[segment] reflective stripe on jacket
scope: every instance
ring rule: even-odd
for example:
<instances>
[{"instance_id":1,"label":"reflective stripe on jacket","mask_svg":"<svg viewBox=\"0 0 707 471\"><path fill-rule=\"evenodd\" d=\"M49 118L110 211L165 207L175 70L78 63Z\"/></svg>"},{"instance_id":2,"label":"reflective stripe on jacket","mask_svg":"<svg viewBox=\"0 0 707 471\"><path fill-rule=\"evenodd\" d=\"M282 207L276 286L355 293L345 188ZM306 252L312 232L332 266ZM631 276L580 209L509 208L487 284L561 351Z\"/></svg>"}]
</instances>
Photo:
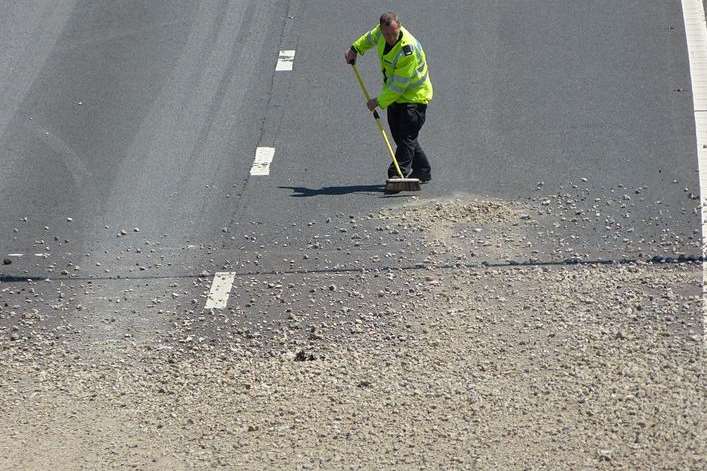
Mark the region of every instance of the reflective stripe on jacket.
<instances>
[{"instance_id":1,"label":"reflective stripe on jacket","mask_svg":"<svg viewBox=\"0 0 707 471\"><path fill-rule=\"evenodd\" d=\"M384 79L384 84L377 98L380 107L385 110L391 103L420 103L427 104L432 100L433 90L429 76L425 53L419 41L401 26L402 38L385 54L386 41L378 24L374 29L358 38L353 44L353 48L361 55L375 46L381 63Z\"/></svg>"}]
</instances>

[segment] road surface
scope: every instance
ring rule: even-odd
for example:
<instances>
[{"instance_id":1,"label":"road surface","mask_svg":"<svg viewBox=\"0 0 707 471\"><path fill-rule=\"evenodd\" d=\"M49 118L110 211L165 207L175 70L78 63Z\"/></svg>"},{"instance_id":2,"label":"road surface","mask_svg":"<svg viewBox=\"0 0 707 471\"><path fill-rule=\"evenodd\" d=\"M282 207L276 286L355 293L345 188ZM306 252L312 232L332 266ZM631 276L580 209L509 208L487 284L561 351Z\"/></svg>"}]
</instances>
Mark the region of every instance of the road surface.
<instances>
[{"instance_id":1,"label":"road surface","mask_svg":"<svg viewBox=\"0 0 707 471\"><path fill-rule=\"evenodd\" d=\"M681 2L539 1L476 2L204 1L37 1L1 2L0 35L0 257L0 336L10 378L35 375L23 369L38 359L29 347L41 344L51 362L66 355L76 359L76 375L91 375L88 365L143 364L158 377L167 362L144 352L181 352L177 361L208 361L208 381L228 376L220 362L229 352L249 363L255 358L320 359L400 341L417 325L423 338L430 328L414 317L464 312L482 327L440 322L439 330L482 335L500 322L498 337L509 338L537 323L554 325L553 312L571 313L597 303L596 334L577 317L567 321L599 344L625 337L641 341L641 325L652 332L669 332L681 349L672 366L687 373L659 377L666 390L700 385L694 366L702 342L700 185L690 69ZM433 164L433 180L418 194L383 195L387 154L342 53L387 8L395 9L426 50L436 94L420 138ZM541 466L544 452L569 465L647 464L636 455L605 444L583 451L581 437L563 427L574 447L567 456L549 446L553 434L543 429L529 456L493 454L492 437L467 457L453 437L442 434L428 463ZM66 466L120 464L99 454L83 462L81 449L105 445L105 437L93 443L78 431L73 446L44 448L34 459L6 440L2 459L14 466L40 467L54 455ZM118 456L141 466L190 466L197 462L160 442L151 450L143 433L134 453L118 444ZM7 431L21 443L32 443L24 433L58 417L33 415L26 401L33 387L10 379L15 414ZM204 466L267 463L255 447L250 461L234 462L216 426L189 432L203 435ZM672 454L673 428L650 443L662 465L697 466L698 455L688 437L682 453ZM48 410L80 408L86 396L37 390ZM448 347L468 351L453 364L489 368L476 360L519 346L477 351L467 344ZM381 86L376 57L369 53L358 62L371 91ZM80 418L81 426L99 419L108 431L134 420L101 412ZM126 408L137 411L161 386L147 386L151 393L127 391ZM612 317L620 305L628 319L641 306L651 306L656 317L628 320ZM36 375L57 370L56 385L68 380L58 363L37 367ZM546 313L548 318L506 323L516 312ZM666 416L694 410L698 396L689 396ZM414 452L411 461L379 461L377 466L426 465ZM329 443L333 465L355 459ZM251 434L270 429L265 425L221 425ZM465 293L460 302L442 310L439 297L453 299L447 291ZM358 341L351 336L370 321L377 331ZM497 385L484 396L488 405L497 390L512 397L514 388ZM312 448L289 462L312 466ZM559 409L530 407L540 418L559 414ZM668 399L651 389L645 407ZM516 363L493 371L530 374ZM400 422L387 432L417 436ZM376 382L364 375L354 386L363 391ZM247 364L240 371L271 373L265 366ZM376 312L397 313L386 322L373 321ZM384 456L367 434L371 456ZM565 356L560 370L583 361ZM523 341L545 350L550 340ZM457 438L463 442L475 435L466 428ZM341 421L327 409L319 419ZM187 380L176 395L195 390ZM263 154L272 158L266 166L255 164ZM562 356L579 347L562 344ZM444 442L458 452L445 456ZM698 421L679 431L693 433Z\"/></svg>"}]
</instances>

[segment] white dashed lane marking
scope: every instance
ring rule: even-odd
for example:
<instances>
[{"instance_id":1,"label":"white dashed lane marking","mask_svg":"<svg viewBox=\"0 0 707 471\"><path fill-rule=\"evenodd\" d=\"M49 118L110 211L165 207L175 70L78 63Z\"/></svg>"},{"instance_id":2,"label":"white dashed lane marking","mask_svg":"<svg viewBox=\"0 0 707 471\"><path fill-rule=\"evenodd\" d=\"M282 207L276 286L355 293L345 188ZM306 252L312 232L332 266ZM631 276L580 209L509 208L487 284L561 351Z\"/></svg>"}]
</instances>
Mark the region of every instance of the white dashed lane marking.
<instances>
[{"instance_id":1,"label":"white dashed lane marking","mask_svg":"<svg viewBox=\"0 0 707 471\"><path fill-rule=\"evenodd\" d=\"M258 147L256 150L255 159L249 175L258 176L265 176L269 175L270 169L270 165L273 159L275 152L275 148L267 147Z\"/></svg>"},{"instance_id":2,"label":"white dashed lane marking","mask_svg":"<svg viewBox=\"0 0 707 471\"><path fill-rule=\"evenodd\" d=\"M221 272L216 273L206 302L205 309L225 309L227 305L230 294L235 277L235 272Z\"/></svg>"},{"instance_id":3,"label":"white dashed lane marking","mask_svg":"<svg viewBox=\"0 0 707 471\"><path fill-rule=\"evenodd\" d=\"M255 159L249 174L255 176L267 176L270 172L270 165L273 159L275 152L275 148L269 147L258 147L256 150ZM278 59L275 70L276 72L285 71L292 71L293 69L295 54L295 50L281 50Z\"/></svg>"},{"instance_id":4,"label":"white dashed lane marking","mask_svg":"<svg viewBox=\"0 0 707 471\"><path fill-rule=\"evenodd\" d=\"M292 71L294 62L295 54L295 50L280 50L278 61L276 67L275 71Z\"/></svg>"}]
</instances>

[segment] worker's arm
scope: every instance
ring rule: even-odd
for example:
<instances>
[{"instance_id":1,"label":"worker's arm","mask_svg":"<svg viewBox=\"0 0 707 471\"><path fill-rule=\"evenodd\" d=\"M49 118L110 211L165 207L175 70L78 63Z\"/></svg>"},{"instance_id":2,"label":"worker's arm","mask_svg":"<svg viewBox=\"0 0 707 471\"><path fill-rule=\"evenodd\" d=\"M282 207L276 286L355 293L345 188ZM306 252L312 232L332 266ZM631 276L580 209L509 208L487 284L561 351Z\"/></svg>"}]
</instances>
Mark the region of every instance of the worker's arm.
<instances>
[{"instance_id":1,"label":"worker's arm","mask_svg":"<svg viewBox=\"0 0 707 471\"><path fill-rule=\"evenodd\" d=\"M381 109L385 109L391 104L397 100L399 96L403 94L410 85L412 80L415 75L415 71L417 64L414 54L407 55L403 54L400 57L393 73L386 81L377 97L377 101Z\"/></svg>"},{"instance_id":2,"label":"worker's arm","mask_svg":"<svg viewBox=\"0 0 707 471\"><path fill-rule=\"evenodd\" d=\"M382 35L382 33L380 29L380 25L378 25L367 33L364 34L360 37L352 44L351 49L353 51L357 54L364 55L366 51L376 46L378 41Z\"/></svg>"}]
</instances>

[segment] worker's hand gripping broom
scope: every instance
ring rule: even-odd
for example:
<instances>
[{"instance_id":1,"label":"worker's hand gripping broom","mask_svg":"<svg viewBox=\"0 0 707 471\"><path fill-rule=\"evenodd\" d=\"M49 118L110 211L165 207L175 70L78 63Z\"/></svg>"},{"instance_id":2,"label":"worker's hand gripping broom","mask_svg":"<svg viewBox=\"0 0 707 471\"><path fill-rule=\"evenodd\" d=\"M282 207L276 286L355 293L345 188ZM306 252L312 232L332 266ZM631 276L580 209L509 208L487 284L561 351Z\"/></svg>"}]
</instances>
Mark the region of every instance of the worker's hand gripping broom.
<instances>
[{"instance_id":1,"label":"worker's hand gripping broom","mask_svg":"<svg viewBox=\"0 0 707 471\"><path fill-rule=\"evenodd\" d=\"M381 133L385 142L398 176L398 178L389 178L386 180L385 191L389 193L396 193L402 191L421 191L421 183L419 179L413 178L405 178L402 173L396 158L389 139L381 122L380 116L377 110L374 110L373 113L377 126ZM361 88L366 101L370 101L370 96L366 88L362 78L355 63L351 63L357 80Z\"/></svg>"}]
</instances>

